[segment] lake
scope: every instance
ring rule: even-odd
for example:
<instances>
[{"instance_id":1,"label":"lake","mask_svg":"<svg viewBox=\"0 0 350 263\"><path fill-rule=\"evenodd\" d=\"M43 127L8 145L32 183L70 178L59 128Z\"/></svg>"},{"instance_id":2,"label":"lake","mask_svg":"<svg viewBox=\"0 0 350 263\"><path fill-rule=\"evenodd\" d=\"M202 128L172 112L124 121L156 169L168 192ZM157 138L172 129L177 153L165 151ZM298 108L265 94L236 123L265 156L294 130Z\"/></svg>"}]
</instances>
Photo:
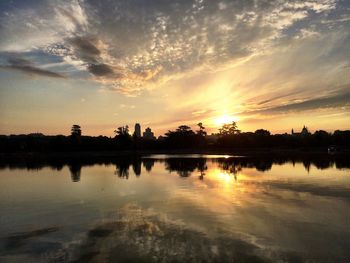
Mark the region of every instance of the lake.
<instances>
[{"instance_id":1,"label":"lake","mask_svg":"<svg viewBox=\"0 0 350 263\"><path fill-rule=\"evenodd\" d=\"M349 262L350 256L350 161L345 159L338 160L334 157L310 158L277 158L218 155L151 155L145 156L82 159L78 158L31 160L1 163L0 171L0 262Z\"/></svg>"}]
</instances>

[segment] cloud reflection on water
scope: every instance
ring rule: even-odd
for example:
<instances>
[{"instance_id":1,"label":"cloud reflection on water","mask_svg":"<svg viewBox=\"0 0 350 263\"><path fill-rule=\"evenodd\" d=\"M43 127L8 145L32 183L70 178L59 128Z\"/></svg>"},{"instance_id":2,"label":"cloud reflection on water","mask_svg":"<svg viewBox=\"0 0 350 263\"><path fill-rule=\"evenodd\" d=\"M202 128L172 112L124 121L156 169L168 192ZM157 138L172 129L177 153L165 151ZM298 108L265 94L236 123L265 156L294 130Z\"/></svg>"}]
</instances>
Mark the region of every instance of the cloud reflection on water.
<instances>
[{"instance_id":1,"label":"cloud reflection on water","mask_svg":"<svg viewBox=\"0 0 350 263\"><path fill-rule=\"evenodd\" d=\"M8 232L9 226L23 228L25 222L39 229L44 227L59 226L59 230L40 237L31 237L25 240L26 245L11 251L1 250L0 259L8 259L17 257L34 259L38 257L31 248L40 246L56 255L79 262L99 262L105 259L126 261L143 259L149 262L158 262L166 258L181 261L200 262L204 260L222 262L233 260L245 262L333 262L345 262L349 255L349 209L350 178L348 169L336 169L348 165L346 161L332 157L323 159L277 158L178 158L162 159L131 157L97 160L82 159L52 160L1 164L0 182L8 192L0 194L0 208L8 214L8 221L4 218L2 228ZM28 171L15 169L16 166L28 169ZM44 246L56 242L59 246ZM50 169L42 168L50 164ZM74 229L78 224L80 230Z\"/></svg>"}]
</instances>

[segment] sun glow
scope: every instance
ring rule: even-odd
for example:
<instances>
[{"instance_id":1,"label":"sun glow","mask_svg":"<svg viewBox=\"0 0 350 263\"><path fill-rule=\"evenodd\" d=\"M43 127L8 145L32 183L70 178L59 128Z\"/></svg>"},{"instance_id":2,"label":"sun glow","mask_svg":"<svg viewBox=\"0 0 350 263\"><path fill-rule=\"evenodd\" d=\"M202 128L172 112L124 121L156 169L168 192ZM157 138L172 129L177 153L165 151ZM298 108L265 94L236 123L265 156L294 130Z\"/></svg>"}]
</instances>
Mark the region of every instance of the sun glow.
<instances>
[{"instance_id":1,"label":"sun glow","mask_svg":"<svg viewBox=\"0 0 350 263\"><path fill-rule=\"evenodd\" d=\"M231 122L236 121L239 119L235 116L234 116L226 115L226 114L221 116L220 116L216 118L214 118L214 124L217 126L222 126L224 124L233 123Z\"/></svg>"}]
</instances>

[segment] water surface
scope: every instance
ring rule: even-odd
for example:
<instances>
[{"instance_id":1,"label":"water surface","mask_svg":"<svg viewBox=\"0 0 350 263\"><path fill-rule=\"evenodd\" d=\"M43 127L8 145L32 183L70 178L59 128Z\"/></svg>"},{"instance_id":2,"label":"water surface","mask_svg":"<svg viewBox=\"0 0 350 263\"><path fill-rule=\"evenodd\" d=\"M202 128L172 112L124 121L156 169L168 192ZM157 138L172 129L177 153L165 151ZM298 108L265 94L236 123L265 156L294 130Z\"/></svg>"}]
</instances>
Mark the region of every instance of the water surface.
<instances>
[{"instance_id":1,"label":"water surface","mask_svg":"<svg viewBox=\"0 0 350 263\"><path fill-rule=\"evenodd\" d=\"M345 160L313 159L302 160L254 158L234 156L157 155L142 157L122 157L96 161L85 161L78 158L68 160L30 161L2 165L0 172L0 262L219 262L348 262L350 255L350 164Z\"/></svg>"}]
</instances>

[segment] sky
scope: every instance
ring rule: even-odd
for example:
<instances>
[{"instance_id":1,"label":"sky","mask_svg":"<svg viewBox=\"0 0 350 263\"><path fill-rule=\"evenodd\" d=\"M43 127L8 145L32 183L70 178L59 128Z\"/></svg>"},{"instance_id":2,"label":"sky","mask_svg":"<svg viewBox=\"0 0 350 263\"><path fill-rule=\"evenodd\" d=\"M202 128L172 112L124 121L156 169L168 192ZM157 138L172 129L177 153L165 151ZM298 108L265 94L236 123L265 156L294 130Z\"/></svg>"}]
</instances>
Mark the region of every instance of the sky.
<instances>
[{"instance_id":1,"label":"sky","mask_svg":"<svg viewBox=\"0 0 350 263\"><path fill-rule=\"evenodd\" d=\"M80 124L84 135L101 135L112 136L115 129L123 125L130 125L132 133L135 122L141 123L142 130L149 126L158 136L183 124L196 128L196 124L201 121L209 132L216 132L223 123L236 121L241 131L254 131L260 128L267 129L274 133L280 133L301 130L304 124L312 131L321 129L329 131L350 129L350 0L296 0L292 1L274 0L117 0L113 1L75 0L5 0L0 2L0 134L19 134L37 132L48 134L69 134L72 124Z\"/></svg>"}]
</instances>

